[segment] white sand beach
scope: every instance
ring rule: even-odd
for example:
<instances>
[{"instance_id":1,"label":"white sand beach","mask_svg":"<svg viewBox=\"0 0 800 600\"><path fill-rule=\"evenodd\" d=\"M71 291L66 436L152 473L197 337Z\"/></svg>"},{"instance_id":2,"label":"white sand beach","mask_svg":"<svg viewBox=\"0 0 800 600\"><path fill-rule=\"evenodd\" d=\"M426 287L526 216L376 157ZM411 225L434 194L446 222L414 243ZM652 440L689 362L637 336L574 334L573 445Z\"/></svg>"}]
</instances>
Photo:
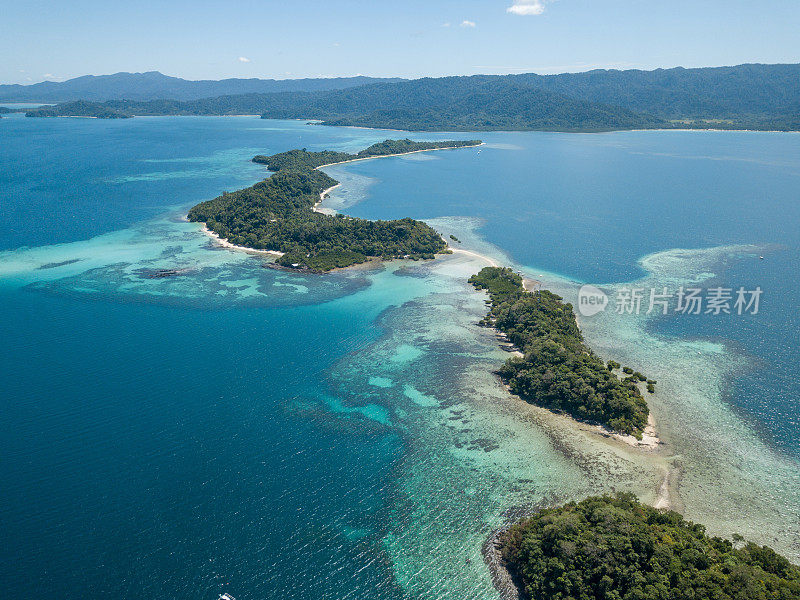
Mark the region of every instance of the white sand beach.
<instances>
[{"instance_id":1,"label":"white sand beach","mask_svg":"<svg viewBox=\"0 0 800 600\"><path fill-rule=\"evenodd\" d=\"M221 237L213 231L209 230L205 224L202 225L201 232L208 236L219 246L227 249L245 252L252 254L256 254L277 256L281 256L284 254L278 251L254 249L236 245Z\"/></svg>"}]
</instances>

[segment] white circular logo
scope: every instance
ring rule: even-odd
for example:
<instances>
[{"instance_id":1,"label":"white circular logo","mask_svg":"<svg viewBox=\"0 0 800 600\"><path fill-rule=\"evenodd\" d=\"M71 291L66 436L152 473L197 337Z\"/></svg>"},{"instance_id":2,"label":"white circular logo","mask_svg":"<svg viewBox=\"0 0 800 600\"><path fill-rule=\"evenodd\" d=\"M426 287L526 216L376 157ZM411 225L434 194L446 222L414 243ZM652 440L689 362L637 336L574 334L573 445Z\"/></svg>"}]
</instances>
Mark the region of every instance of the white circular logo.
<instances>
[{"instance_id":1,"label":"white circular logo","mask_svg":"<svg viewBox=\"0 0 800 600\"><path fill-rule=\"evenodd\" d=\"M578 309L581 315L588 317L604 311L608 303L608 296L600 289L591 285L585 285L580 288L578 295Z\"/></svg>"}]
</instances>

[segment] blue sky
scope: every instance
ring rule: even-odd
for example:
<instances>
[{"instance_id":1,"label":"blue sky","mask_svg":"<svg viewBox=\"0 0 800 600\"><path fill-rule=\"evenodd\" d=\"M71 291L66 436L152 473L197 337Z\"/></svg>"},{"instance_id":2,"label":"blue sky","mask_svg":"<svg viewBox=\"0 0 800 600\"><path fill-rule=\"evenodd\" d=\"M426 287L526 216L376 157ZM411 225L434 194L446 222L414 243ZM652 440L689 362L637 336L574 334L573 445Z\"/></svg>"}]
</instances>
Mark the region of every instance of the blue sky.
<instances>
[{"instance_id":1,"label":"blue sky","mask_svg":"<svg viewBox=\"0 0 800 600\"><path fill-rule=\"evenodd\" d=\"M639 68L711 66L756 62L800 62L800 0L405 0L351 0L151 1L123 2L86 0L22 1L0 0L0 83L29 83L48 79L61 80L79 75L154 70L191 79L234 77L290 78L364 75L412 77L483 73L558 72L605 68Z\"/></svg>"}]
</instances>

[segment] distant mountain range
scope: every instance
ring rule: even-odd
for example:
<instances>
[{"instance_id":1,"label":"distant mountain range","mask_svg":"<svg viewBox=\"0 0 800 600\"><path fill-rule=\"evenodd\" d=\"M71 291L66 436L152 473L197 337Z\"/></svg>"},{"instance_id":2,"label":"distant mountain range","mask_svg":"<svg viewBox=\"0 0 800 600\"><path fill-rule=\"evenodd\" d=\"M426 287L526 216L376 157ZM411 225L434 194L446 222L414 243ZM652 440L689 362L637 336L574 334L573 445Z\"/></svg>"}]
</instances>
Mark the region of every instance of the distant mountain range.
<instances>
[{"instance_id":1,"label":"distant mountain range","mask_svg":"<svg viewBox=\"0 0 800 600\"><path fill-rule=\"evenodd\" d=\"M486 75L369 82L325 90L303 90L225 95L191 100L155 99L144 101L128 98L101 103L75 102L27 112L29 116L79 115L109 118L142 115L215 115L260 114L265 118L317 119L328 125L344 125L413 130L485 131L491 130L596 131L649 128L699 128L800 130L800 64L778 65L747 64L731 67L615 71L603 70L546 76L534 74L492 76ZM295 80L319 82L340 80Z\"/></svg>"},{"instance_id":2,"label":"distant mountain range","mask_svg":"<svg viewBox=\"0 0 800 600\"><path fill-rule=\"evenodd\" d=\"M120 73L98 76L88 75L61 82L47 81L30 85L0 85L0 102L40 102L44 103L67 102L76 100L103 101L125 99L143 101L157 99L189 100L239 94L331 90L382 82L401 81L395 78L379 78L363 77L273 80L264 79L189 80L168 76L156 71L141 73Z\"/></svg>"},{"instance_id":3,"label":"distant mountain range","mask_svg":"<svg viewBox=\"0 0 800 600\"><path fill-rule=\"evenodd\" d=\"M601 70L545 76L534 74L437 78L406 81L311 94L283 94L270 96L263 116L275 118L319 118L330 124L415 129L528 129L589 130L653 127L696 127L774 129L800 129L800 64L778 65L745 64L733 67L643 70Z\"/></svg>"},{"instance_id":4,"label":"distant mountain range","mask_svg":"<svg viewBox=\"0 0 800 600\"><path fill-rule=\"evenodd\" d=\"M695 68L687 69L681 67L648 71L638 70L601 70L553 75L526 74L507 76L516 82L586 100L620 106L638 112L645 112L667 119L707 118L711 115L718 118L764 115L797 116L800 112L800 64L743 64L736 66Z\"/></svg>"}]
</instances>

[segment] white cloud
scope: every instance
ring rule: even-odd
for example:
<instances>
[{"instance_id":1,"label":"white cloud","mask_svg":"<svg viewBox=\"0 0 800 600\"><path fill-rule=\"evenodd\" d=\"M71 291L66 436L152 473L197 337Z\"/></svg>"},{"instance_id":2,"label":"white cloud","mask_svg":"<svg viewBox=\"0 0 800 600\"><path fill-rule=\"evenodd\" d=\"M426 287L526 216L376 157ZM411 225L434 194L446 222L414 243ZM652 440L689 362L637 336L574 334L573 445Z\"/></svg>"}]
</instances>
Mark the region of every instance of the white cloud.
<instances>
[{"instance_id":1,"label":"white cloud","mask_svg":"<svg viewBox=\"0 0 800 600\"><path fill-rule=\"evenodd\" d=\"M513 5L507 8L507 12L513 14L526 16L535 15L539 15L543 13L545 9L545 0L514 0Z\"/></svg>"},{"instance_id":2,"label":"white cloud","mask_svg":"<svg viewBox=\"0 0 800 600\"><path fill-rule=\"evenodd\" d=\"M241 57L238 57L238 61L243 63L247 63L251 62L249 58L243 56L239 56Z\"/></svg>"},{"instance_id":3,"label":"white cloud","mask_svg":"<svg viewBox=\"0 0 800 600\"><path fill-rule=\"evenodd\" d=\"M442 24L442 27L448 28L451 27L451 23L450 22L446 22Z\"/></svg>"},{"instance_id":4,"label":"white cloud","mask_svg":"<svg viewBox=\"0 0 800 600\"><path fill-rule=\"evenodd\" d=\"M464 20L460 25L462 27L476 28L476 23L473 21L468 20Z\"/></svg>"}]
</instances>

